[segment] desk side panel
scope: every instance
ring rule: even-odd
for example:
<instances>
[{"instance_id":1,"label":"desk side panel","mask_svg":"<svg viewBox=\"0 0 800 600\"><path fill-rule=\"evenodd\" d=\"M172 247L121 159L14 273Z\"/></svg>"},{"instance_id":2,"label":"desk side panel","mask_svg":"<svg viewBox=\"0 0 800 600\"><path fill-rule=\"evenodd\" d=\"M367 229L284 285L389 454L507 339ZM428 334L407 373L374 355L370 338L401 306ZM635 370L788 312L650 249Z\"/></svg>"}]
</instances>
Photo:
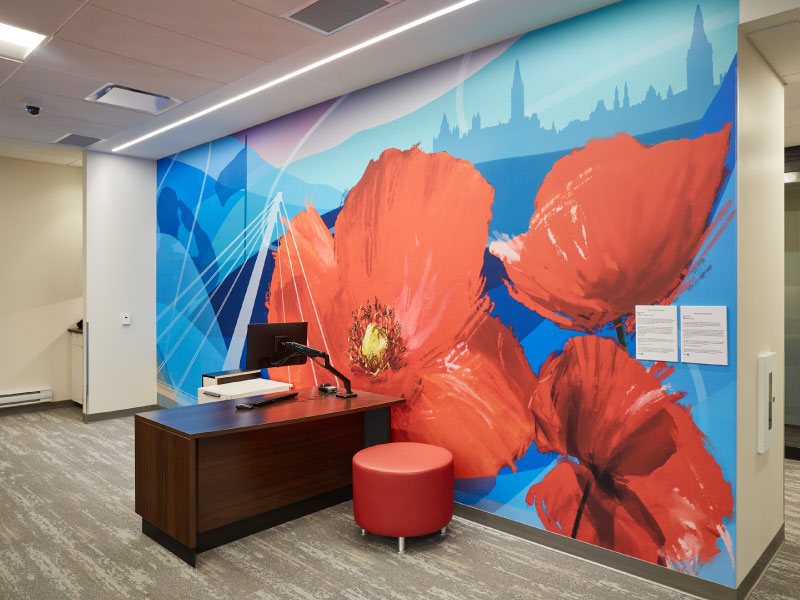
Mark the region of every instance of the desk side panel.
<instances>
[{"instance_id":1,"label":"desk side panel","mask_svg":"<svg viewBox=\"0 0 800 600\"><path fill-rule=\"evenodd\" d=\"M185 438L138 419L135 423L135 511L144 519L189 548L196 548L196 441Z\"/></svg>"},{"instance_id":2,"label":"desk side panel","mask_svg":"<svg viewBox=\"0 0 800 600\"><path fill-rule=\"evenodd\" d=\"M203 532L350 485L352 481L352 456L364 446L364 421L362 413L208 438L198 439L198 532Z\"/></svg>"}]
</instances>

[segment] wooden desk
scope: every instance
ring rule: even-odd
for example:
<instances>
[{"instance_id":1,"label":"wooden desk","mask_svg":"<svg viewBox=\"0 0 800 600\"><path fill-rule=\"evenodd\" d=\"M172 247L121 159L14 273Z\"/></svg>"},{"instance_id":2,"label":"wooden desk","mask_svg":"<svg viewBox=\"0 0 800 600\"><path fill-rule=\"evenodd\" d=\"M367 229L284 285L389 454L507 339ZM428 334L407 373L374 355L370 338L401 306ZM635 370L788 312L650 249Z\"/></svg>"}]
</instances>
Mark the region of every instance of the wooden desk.
<instances>
[{"instance_id":1,"label":"wooden desk","mask_svg":"<svg viewBox=\"0 0 800 600\"><path fill-rule=\"evenodd\" d=\"M297 398L250 411L236 410L235 406L246 398L137 414L135 418L135 510L142 518L142 531L193 566L198 553L352 498L352 455L362 448L389 441L389 406L405 403L405 399L358 391L356 398L342 399L313 389L301 389Z\"/></svg>"}]
</instances>

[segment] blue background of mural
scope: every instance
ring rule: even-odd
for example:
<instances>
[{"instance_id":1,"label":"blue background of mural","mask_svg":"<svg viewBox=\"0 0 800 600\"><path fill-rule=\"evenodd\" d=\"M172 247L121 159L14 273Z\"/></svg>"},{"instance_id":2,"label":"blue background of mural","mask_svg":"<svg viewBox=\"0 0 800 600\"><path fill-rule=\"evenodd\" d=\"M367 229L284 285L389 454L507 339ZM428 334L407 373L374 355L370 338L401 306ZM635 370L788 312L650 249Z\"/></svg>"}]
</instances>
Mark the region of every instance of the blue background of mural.
<instances>
[{"instance_id":1,"label":"blue background of mural","mask_svg":"<svg viewBox=\"0 0 800 600\"><path fill-rule=\"evenodd\" d=\"M158 161L157 331L159 398L164 405L195 404L202 373L243 366L243 324L266 321L265 297L272 274L275 245L283 231L280 217L291 219L311 200L335 235L335 217L369 161L389 147L406 148L418 143L424 151L445 151L471 161L496 191L489 241L527 231L536 191L555 161L592 138L626 131L648 144L716 131L736 117L736 33L739 3L726 0L701 0L702 27L713 47L712 58L689 50L698 28L695 0L663 3L632 0L404 76ZM727 367L679 364L666 382L672 389L688 392L685 400L726 480L736 487L736 354L731 351ZM496 479L457 481L456 500L541 528L537 513L524 502L527 489L546 475L557 456L539 454L533 447L517 464L517 473L505 468ZM487 252L483 272L495 315L514 330L535 373L550 354L577 333L563 330L509 298L502 263ZM677 304L728 306L729 348L736 348L736 222L734 218L705 256L700 282L679 297ZM720 541L721 554L698 575L729 586L735 585L734 567ZM731 174L718 199L712 219L725 201L736 201L735 147L732 143L726 164ZM692 87L692 65L711 61L713 86ZM269 127L286 151L265 152L263 128ZM374 99L390 92L395 100L392 109L381 109ZM365 106L372 107L362 120L351 116ZM735 522L726 523L735 543Z\"/></svg>"}]
</instances>

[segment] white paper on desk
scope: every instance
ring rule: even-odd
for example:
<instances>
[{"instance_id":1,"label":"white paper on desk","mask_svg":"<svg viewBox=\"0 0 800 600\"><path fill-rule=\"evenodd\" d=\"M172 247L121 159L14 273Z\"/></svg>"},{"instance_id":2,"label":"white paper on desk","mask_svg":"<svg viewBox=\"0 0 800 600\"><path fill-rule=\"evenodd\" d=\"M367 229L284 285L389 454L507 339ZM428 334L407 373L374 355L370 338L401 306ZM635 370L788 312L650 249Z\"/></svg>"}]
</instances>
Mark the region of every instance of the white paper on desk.
<instances>
[{"instance_id":1,"label":"white paper on desk","mask_svg":"<svg viewBox=\"0 0 800 600\"><path fill-rule=\"evenodd\" d=\"M636 359L641 360L666 361L678 362L678 324L677 307L673 306L647 305L636 305L635 310L636 334Z\"/></svg>"},{"instance_id":2,"label":"white paper on desk","mask_svg":"<svg viewBox=\"0 0 800 600\"><path fill-rule=\"evenodd\" d=\"M681 306L681 362L717 365L728 365L727 306Z\"/></svg>"}]
</instances>

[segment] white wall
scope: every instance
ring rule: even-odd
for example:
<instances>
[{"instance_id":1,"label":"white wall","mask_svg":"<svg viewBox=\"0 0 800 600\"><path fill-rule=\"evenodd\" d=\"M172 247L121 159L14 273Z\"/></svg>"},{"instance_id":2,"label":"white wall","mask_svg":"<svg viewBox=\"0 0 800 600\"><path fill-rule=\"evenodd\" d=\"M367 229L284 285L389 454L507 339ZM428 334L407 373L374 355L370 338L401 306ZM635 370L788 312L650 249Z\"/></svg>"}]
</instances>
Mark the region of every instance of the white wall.
<instances>
[{"instance_id":1,"label":"white wall","mask_svg":"<svg viewBox=\"0 0 800 600\"><path fill-rule=\"evenodd\" d=\"M85 412L95 414L156 404L156 162L151 160L88 152L86 159L86 318L88 325L88 395ZM122 326L120 319L122 312L131 313L131 326Z\"/></svg>"},{"instance_id":2,"label":"white wall","mask_svg":"<svg viewBox=\"0 0 800 600\"><path fill-rule=\"evenodd\" d=\"M741 582L783 524L784 304L784 239L783 128L784 96L782 83L741 32L739 37L738 202L738 240L737 391L738 401L737 424L737 586ZM766 454L757 454L757 354L772 350L778 353L776 424L777 441Z\"/></svg>"},{"instance_id":3,"label":"white wall","mask_svg":"<svg viewBox=\"0 0 800 600\"><path fill-rule=\"evenodd\" d=\"M82 215L83 193L83 169L0 157L0 216L0 340L0 394L13 393L52 388L55 400L70 399L70 350L67 329L81 319L83 314Z\"/></svg>"}]
</instances>

